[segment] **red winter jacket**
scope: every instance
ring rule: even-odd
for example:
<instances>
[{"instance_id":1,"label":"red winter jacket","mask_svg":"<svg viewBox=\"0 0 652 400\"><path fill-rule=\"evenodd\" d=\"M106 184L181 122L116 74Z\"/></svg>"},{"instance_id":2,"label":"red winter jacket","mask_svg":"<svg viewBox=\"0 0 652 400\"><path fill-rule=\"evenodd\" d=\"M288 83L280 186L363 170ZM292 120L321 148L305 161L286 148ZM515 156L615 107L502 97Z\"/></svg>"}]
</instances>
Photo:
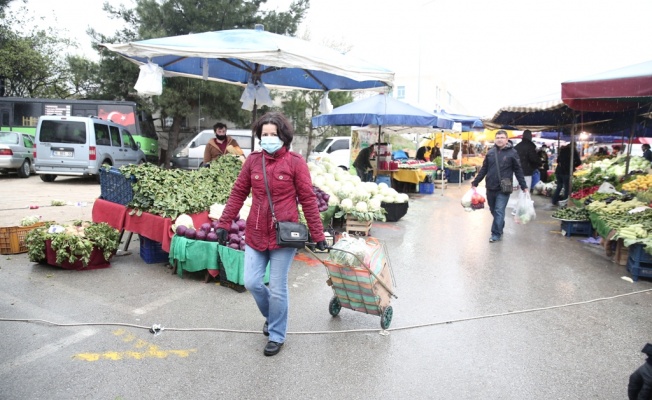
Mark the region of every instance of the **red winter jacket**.
<instances>
[{"instance_id":1,"label":"red winter jacket","mask_svg":"<svg viewBox=\"0 0 652 400\"><path fill-rule=\"evenodd\" d=\"M231 222L237 215L249 193L252 192L252 206L246 222L245 237L245 243L256 250L261 251L278 249L275 232L272 221L272 217L262 172L262 157L265 156L267 179L277 221L285 221L298 222L297 198L302 207L309 228L312 241L317 242L325 240L316 197L312 189L312 183L307 165L301 156L283 147L271 155L263 151L252 152L247 158L235 183L217 227L229 230Z\"/></svg>"}]
</instances>

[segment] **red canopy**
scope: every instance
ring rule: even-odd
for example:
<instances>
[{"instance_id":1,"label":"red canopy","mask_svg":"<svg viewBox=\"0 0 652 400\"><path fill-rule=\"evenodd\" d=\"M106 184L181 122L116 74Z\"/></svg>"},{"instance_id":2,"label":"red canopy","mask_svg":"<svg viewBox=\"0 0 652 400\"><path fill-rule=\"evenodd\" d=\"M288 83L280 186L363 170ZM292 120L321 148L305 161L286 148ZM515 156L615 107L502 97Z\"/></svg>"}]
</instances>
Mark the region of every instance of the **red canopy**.
<instances>
[{"instance_id":1,"label":"red canopy","mask_svg":"<svg viewBox=\"0 0 652 400\"><path fill-rule=\"evenodd\" d=\"M637 64L576 80L562 82L562 101L573 109L583 111L620 111L640 108L645 105L652 103L652 61Z\"/></svg>"}]
</instances>

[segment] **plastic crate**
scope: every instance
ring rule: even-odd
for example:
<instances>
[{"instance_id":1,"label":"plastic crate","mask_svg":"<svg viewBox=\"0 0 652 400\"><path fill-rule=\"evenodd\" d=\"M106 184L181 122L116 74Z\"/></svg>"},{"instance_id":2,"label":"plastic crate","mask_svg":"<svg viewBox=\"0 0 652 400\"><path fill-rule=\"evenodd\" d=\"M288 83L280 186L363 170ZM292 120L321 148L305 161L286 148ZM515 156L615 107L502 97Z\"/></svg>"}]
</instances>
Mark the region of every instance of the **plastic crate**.
<instances>
[{"instance_id":1,"label":"plastic crate","mask_svg":"<svg viewBox=\"0 0 652 400\"><path fill-rule=\"evenodd\" d=\"M451 170L447 170L447 179L449 183L459 183L463 181L464 179L464 174L461 170L457 169L449 169Z\"/></svg>"},{"instance_id":2,"label":"plastic crate","mask_svg":"<svg viewBox=\"0 0 652 400\"><path fill-rule=\"evenodd\" d=\"M640 276L641 277L652 278L652 263L643 263L636 261L630 256L628 259L627 268L628 272L632 275L632 279L636 282Z\"/></svg>"},{"instance_id":3,"label":"plastic crate","mask_svg":"<svg viewBox=\"0 0 652 400\"><path fill-rule=\"evenodd\" d=\"M387 184L390 188L391 186L391 177L387 175L378 175L375 180L377 184L380 184L381 182Z\"/></svg>"},{"instance_id":4,"label":"plastic crate","mask_svg":"<svg viewBox=\"0 0 652 400\"><path fill-rule=\"evenodd\" d=\"M155 241L141 235L139 235L140 245L140 255L143 260L148 264L159 263L165 263L169 261L169 253L163 251L161 243Z\"/></svg>"},{"instance_id":5,"label":"plastic crate","mask_svg":"<svg viewBox=\"0 0 652 400\"><path fill-rule=\"evenodd\" d=\"M574 235L584 235L591 236L592 232L592 225L590 221L561 221L561 231L563 235L568 237Z\"/></svg>"},{"instance_id":6,"label":"plastic crate","mask_svg":"<svg viewBox=\"0 0 652 400\"><path fill-rule=\"evenodd\" d=\"M629 256L635 261L641 263L645 263L652 264L652 255L646 252L644 247L641 243L637 243L629 246Z\"/></svg>"},{"instance_id":7,"label":"plastic crate","mask_svg":"<svg viewBox=\"0 0 652 400\"><path fill-rule=\"evenodd\" d=\"M133 192L132 185L133 179L127 179L116 167L111 167L108 171L104 168L100 168L99 172L100 178L101 193L100 198L117 204L126 205L133 199Z\"/></svg>"},{"instance_id":8,"label":"plastic crate","mask_svg":"<svg viewBox=\"0 0 652 400\"><path fill-rule=\"evenodd\" d=\"M419 193L424 194L433 194L435 186L434 183L428 183L423 182L419 183Z\"/></svg>"},{"instance_id":9,"label":"plastic crate","mask_svg":"<svg viewBox=\"0 0 652 400\"><path fill-rule=\"evenodd\" d=\"M24 253L28 251L25 241L27 234L32 230L45 224L39 221L39 223L29 226L0 227L0 254L4 255Z\"/></svg>"}]
</instances>

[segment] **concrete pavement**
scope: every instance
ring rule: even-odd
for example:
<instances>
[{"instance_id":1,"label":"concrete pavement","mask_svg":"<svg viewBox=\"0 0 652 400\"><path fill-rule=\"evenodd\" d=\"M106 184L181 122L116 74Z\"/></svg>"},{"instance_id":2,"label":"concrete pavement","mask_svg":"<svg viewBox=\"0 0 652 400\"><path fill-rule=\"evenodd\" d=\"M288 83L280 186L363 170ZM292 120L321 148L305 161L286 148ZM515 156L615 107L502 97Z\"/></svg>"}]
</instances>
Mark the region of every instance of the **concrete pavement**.
<instances>
[{"instance_id":1,"label":"concrete pavement","mask_svg":"<svg viewBox=\"0 0 652 400\"><path fill-rule=\"evenodd\" d=\"M503 242L488 243L491 216L487 210L464 212L459 201L468 184L424 196L412 195L408 214L396 223L374 223L371 234L387 243L397 284L398 299L392 300L394 315L389 332L380 332L380 318L344 309L334 319L327 311L331 295L324 266L307 258L294 262L290 277L291 303L288 341L279 355L265 358L261 352L267 340L260 332L263 322L250 295L201 281L204 276L185 274L182 280L163 264L146 264L139 258L137 239L130 246L133 254L114 258L110 269L85 271L68 271L29 262L25 254L0 257L0 354L0 399L72 399L239 398L316 399L334 398L503 399L613 399L626 398L627 377L645 360L639 349L652 340L652 282L644 279L632 284L620 278L628 275L625 268L608 260L599 246L561 236L559 222L549 218L546 198L535 197L538 219L524 226L508 221ZM56 220L90 219L91 202L100 194L99 184L70 178L48 184L35 177L24 180L3 176L0 220L5 227L31 212L18 206L43 203L55 195L73 203L87 201L87 206L44 207L38 210ZM78 326L59 326L41 322L19 322L6 320L33 319ZM147 330L156 323L164 330L155 336Z\"/></svg>"}]
</instances>

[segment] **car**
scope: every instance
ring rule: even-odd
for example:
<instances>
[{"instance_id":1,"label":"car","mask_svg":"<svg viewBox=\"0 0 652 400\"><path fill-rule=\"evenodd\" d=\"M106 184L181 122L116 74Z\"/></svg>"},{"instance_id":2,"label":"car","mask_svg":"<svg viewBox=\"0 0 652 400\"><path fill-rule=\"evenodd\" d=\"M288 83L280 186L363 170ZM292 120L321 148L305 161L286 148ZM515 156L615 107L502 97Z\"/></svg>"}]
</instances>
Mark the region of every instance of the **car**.
<instances>
[{"instance_id":1,"label":"car","mask_svg":"<svg viewBox=\"0 0 652 400\"><path fill-rule=\"evenodd\" d=\"M30 134L13 131L0 131L0 172L5 173L12 172L16 172L20 178L28 178L34 170L34 160L33 156L34 148L34 137Z\"/></svg>"},{"instance_id":2,"label":"car","mask_svg":"<svg viewBox=\"0 0 652 400\"><path fill-rule=\"evenodd\" d=\"M318 162L323 158L328 157L333 164L345 170L349 169L351 162L351 136L335 136L322 139L322 141L313 149L308 158L308 162Z\"/></svg>"},{"instance_id":3,"label":"car","mask_svg":"<svg viewBox=\"0 0 652 400\"><path fill-rule=\"evenodd\" d=\"M194 136L187 138L180 143L173 152L170 161L170 166L174 168L187 169L196 169L202 166L205 148L209 141L215 137L215 133L211 128L200 132ZM227 129L227 135L231 137L236 141L246 157L251 153L251 145L252 131L239 129ZM258 140L256 140L254 151L260 149Z\"/></svg>"},{"instance_id":4,"label":"car","mask_svg":"<svg viewBox=\"0 0 652 400\"><path fill-rule=\"evenodd\" d=\"M136 143L131 135L123 126L95 117L59 116L40 116L37 125L35 139L34 165L35 171L44 182L53 182L58 175L67 176L95 176L99 182L99 170L104 165L109 165L118 168L124 165L146 163L146 156Z\"/></svg>"}]
</instances>

